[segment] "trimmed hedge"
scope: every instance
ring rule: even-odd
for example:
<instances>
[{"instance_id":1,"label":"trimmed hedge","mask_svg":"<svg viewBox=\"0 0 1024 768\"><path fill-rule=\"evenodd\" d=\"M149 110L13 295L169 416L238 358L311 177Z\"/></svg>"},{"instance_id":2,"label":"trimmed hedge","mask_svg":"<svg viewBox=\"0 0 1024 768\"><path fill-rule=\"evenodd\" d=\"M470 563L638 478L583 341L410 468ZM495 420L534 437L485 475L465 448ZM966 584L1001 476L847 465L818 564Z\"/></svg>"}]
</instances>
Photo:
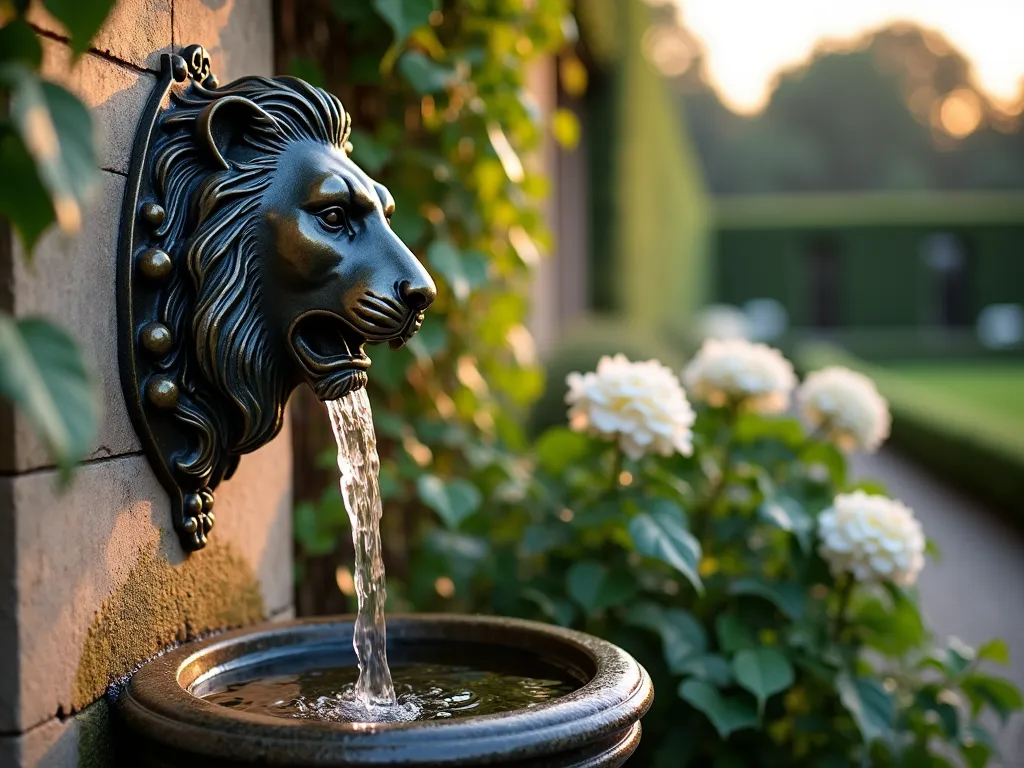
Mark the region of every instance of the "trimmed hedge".
<instances>
[{"instance_id":1,"label":"trimmed hedge","mask_svg":"<svg viewBox=\"0 0 1024 768\"><path fill-rule=\"evenodd\" d=\"M889 402L893 418L891 443L965 490L1009 513L1016 524L1024 528L1024 433L1009 420L1000 420L961 399L951 397L919 384L881 366L870 364L833 345L820 343L804 343L797 348L794 358L801 371L810 371L830 365L842 365L869 375Z\"/></svg>"}]
</instances>

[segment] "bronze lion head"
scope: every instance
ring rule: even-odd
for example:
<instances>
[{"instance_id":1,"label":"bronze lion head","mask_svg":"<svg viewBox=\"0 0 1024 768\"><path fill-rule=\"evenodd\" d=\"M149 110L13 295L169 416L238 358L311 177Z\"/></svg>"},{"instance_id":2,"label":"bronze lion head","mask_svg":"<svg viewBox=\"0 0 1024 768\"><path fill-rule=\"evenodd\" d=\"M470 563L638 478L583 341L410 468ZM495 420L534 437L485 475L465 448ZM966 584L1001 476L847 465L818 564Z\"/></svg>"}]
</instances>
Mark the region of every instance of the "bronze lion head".
<instances>
[{"instance_id":1,"label":"bronze lion head","mask_svg":"<svg viewBox=\"0 0 1024 768\"><path fill-rule=\"evenodd\" d=\"M262 446L281 430L287 398L297 385L305 381L322 401L339 398L365 385L370 362L363 344L386 342L397 348L415 333L436 293L432 279L389 226L395 203L388 191L350 160L350 117L337 98L299 79L248 77L218 88L203 50L194 46L179 56L165 56L163 77L139 128L124 210L119 276L122 372L130 410L151 461L176 504L175 523L187 549L202 548L212 521L213 488L232 473L242 455Z\"/></svg>"}]
</instances>

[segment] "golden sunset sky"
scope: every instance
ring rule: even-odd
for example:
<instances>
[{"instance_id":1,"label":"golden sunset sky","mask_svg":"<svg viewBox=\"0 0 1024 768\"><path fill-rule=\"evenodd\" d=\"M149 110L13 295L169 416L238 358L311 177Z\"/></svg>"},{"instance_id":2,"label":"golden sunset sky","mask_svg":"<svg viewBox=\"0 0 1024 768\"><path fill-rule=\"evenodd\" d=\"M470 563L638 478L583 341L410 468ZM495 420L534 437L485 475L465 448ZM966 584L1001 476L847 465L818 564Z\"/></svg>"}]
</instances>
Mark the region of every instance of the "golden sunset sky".
<instances>
[{"instance_id":1,"label":"golden sunset sky","mask_svg":"<svg viewBox=\"0 0 1024 768\"><path fill-rule=\"evenodd\" d=\"M779 70L802 62L822 39L848 39L893 21L908 20L940 31L973 62L978 84L1005 108L1018 102L1024 83L1024 0L673 0L680 8L682 22L706 44L710 78L725 100L735 111L754 112L763 106L770 83Z\"/></svg>"}]
</instances>

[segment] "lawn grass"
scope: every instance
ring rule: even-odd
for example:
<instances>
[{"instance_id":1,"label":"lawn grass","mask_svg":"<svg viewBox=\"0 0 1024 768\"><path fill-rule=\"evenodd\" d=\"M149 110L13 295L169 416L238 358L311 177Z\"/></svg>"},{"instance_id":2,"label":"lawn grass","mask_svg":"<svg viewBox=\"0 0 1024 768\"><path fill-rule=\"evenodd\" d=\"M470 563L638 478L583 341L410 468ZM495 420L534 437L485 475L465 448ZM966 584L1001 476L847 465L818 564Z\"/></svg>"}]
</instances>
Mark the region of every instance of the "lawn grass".
<instances>
[{"instance_id":1,"label":"lawn grass","mask_svg":"<svg viewBox=\"0 0 1024 768\"><path fill-rule=\"evenodd\" d=\"M905 378L931 390L941 392L993 417L1014 422L1020 429L1024 430L1024 361L1002 361L983 363L962 362L958 363L919 362L887 363L884 367Z\"/></svg>"}]
</instances>

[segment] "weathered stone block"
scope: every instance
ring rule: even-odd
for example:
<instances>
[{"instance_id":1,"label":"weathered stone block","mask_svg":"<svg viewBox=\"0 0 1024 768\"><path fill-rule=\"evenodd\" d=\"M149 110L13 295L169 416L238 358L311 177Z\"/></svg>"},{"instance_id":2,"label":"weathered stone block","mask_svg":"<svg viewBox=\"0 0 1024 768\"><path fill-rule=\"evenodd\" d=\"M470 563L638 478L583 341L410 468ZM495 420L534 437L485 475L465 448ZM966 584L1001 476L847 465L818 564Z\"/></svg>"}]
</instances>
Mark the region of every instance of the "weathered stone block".
<instances>
[{"instance_id":1,"label":"weathered stone block","mask_svg":"<svg viewBox=\"0 0 1024 768\"><path fill-rule=\"evenodd\" d=\"M159 67L159 57L161 53L170 52L172 39L171 22L171 0L132 0L116 3L106 21L91 43L90 49L136 66L157 71ZM53 34L66 37L69 33L58 20L48 13L39 0L34 1L29 13L29 20L37 27Z\"/></svg>"},{"instance_id":2,"label":"weathered stone block","mask_svg":"<svg viewBox=\"0 0 1024 768\"><path fill-rule=\"evenodd\" d=\"M56 322L74 337L93 372L103 407L103 417L94 446L86 457L90 459L114 456L142 450L131 424L121 391L117 355L116 297L115 285L117 234L125 183L124 178L104 171L93 196L83 213L82 231L74 237L65 236L54 228L40 240L30 265L16 243L12 267L13 313L18 316L43 315ZM0 435L0 470L20 472L52 465L52 461L26 419L16 413L12 434Z\"/></svg>"},{"instance_id":3,"label":"weathered stone block","mask_svg":"<svg viewBox=\"0 0 1024 768\"><path fill-rule=\"evenodd\" d=\"M64 720L54 718L21 735L0 737L0 766L7 768L106 768L112 764L113 746L109 738L109 713L106 701L102 699L75 716Z\"/></svg>"},{"instance_id":4,"label":"weathered stone block","mask_svg":"<svg viewBox=\"0 0 1024 768\"><path fill-rule=\"evenodd\" d=\"M291 602L291 451L287 433L258 452L244 458L236 476L217 490L215 527L206 550L184 555L170 523L168 500L143 456L129 456L82 466L66 494L59 495L53 470L0 479L0 499L8 498L13 516L16 590L0 593L0 616L15 617L14 637L9 622L0 624L0 654L14 654L17 660L13 689L0 697L0 731L20 732L49 719L56 711L75 712L99 698L110 684L161 650L212 629L249 624L287 609Z\"/></svg>"},{"instance_id":5,"label":"weathered stone block","mask_svg":"<svg viewBox=\"0 0 1024 768\"><path fill-rule=\"evenodd\" d=\"M91 110L97 141L99 167L127 174L136 125L147 98L156 82L156 77L92 54L82 55L72 67L72 52L66 44L43 37L41 41L44 53L42 75L60 83L76 94Z\"/></svg>"},{"instance_id":6,"label":"weathered stone block","mask_svg":"<svg viewBox=\"0 0 1024 768\"><path fill-rule=\"evenodd\" d=\"M272 9L269 0L174 0L173 39L177 49L194 43L204 46L211 54L212 70L223 84L246 75L272 76L273 58Z\"/></svg>"}]
</instances>

